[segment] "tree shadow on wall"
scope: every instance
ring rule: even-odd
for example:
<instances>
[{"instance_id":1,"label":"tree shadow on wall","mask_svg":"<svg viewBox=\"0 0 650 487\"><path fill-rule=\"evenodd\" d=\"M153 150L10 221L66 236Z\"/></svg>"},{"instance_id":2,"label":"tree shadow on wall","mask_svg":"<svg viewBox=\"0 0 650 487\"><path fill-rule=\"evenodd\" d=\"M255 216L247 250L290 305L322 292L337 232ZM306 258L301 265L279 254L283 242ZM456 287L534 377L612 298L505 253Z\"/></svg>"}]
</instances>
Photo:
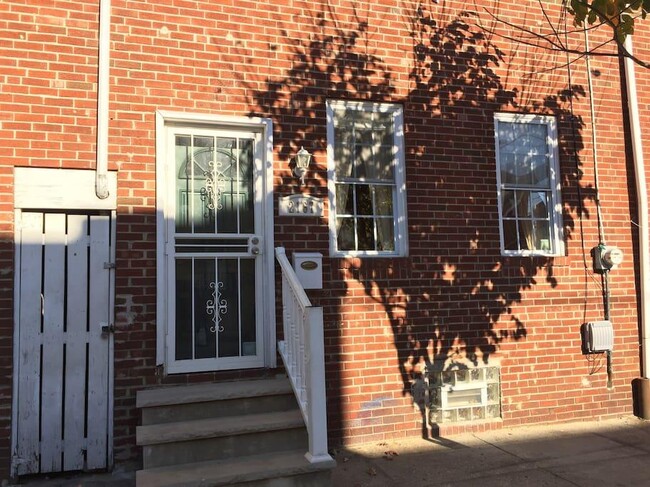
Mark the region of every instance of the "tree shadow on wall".
<instances>
[{"instance_id":1,"label":"tree shadow on wall","mask_svg":"<svg viewBox=\"0 0 650 487\"><path fill-rule=\"evenodd\" d=\"M329 8L315 15L313 32L308 35L311 40L304 42L296 41L290 46L292 67L279 79L268 79L263 90L252 90L251 114L263 113L272 115L274 123L274 146L282 161L289 160L299 148L309 142L309 151L326 149L325 124L325 101L329 98L349 98L378 101L391 99L395 92L389 66L380 58L371 53L367 42L369 25L355 8L354 13L354 28L345 29L338 20L333 9ZM314 183L319 179L326 182L326 173L317 171ZM287 39L292 39L289 32L282 30L281 34ZM325 31L331 32L327 34L318 33Z\"/></svg>"},{"instance_id":2,"label":"tree shadow on wall","mask_svg":"<svg viewBox=\"0 0 650 487\"><path fill-rule=\"evenodd\" d=\"M343 327L354 327L354 318L344 311L356 289L365 293L364 310L381 312L381 322L390 327L401 383L401 395L410 395L426 419L422 385L425 372L483 365L506 341L521 341L527 337L527 319L514 311L526 291L545 279L545 286L557 287L552 258L501 256L497 207L493 115L500 110L553 115L557 118L563 198L563 226L565 242L574 234L576 222L586 216L583 199L593 197L591 188L581 188L580 161L582 118L572 113L572 102L585 94L581 86L568 86L531 102L520 105L520 90L507 87L498 73L508 70L507 55L475 24L475 13L448 9L432 0L427 8L421 3L404 3L408 15L401 19L413 41L407 84L390 67L400 55L391 55L391 63L371 50L373 34L381 31L382 25L372 25L364 13L354 9L354 24L339 20L331 7L316 15L311 40L292 44L292 67L282 76L268 80L264 89L253 93L250 112L270 114L274 121L274 140L281 159L286 160L309 140L310 150L324 153L327 144L325 102L330 98L402 103L405 110L406 182L409 258L373 258L325 259L324 270L327 288L314 300L324 307L327 347L328 407L342 407L331 402L342 394L341 367ZM311 193L326 197L327 175L323 160L309 182ZM309 232L323 235L312 249L328 254L328 226L324 219L318 229L309 227ZM287 170L278 192L291 192L292 178ZM282 243L290 250L304 250L289 237ZM331 430L341 429L346 425L330 420ZM366 351L372 352L372 343L363 343ZM544 88L537 87L537 93L546 93Z\"/></svg>"}]
</instances>

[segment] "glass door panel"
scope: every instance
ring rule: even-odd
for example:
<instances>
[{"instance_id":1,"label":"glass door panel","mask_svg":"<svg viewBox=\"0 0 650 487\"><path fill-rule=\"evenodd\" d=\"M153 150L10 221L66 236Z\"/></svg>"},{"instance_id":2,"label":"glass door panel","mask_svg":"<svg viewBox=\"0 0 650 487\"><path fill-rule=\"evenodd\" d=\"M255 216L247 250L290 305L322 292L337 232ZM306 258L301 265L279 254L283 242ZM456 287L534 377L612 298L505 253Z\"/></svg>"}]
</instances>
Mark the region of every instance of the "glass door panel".
<instances>
[{"instance_id":1,"label":"glass door panel","mask_svg":"<svg viewBox=\"0 0 650 487\"><path fill-rule=\"evenodd\" d=\"M176 184L176 233L238 234L243 233L254 233L254 138L184 135L176 135L175 150Z\"/></svg>"},{"instance_id":2,"label":"glass door panel","mask_svg":"<svg viewBox=\"0 0 650 487\"><path fill-rule=\"evenodd\" d=\"M256 355L256 341L257 337L255 324L256 322L255 289L255 262L250 259L240 259L240 272L241 280L240 284L241 322L240 338L241 344L241 356L247 356Z\"/></svg>"},{"instance_id":3,"label":"glass door panel","mask_svg":"<svg viewBox=\"0 0 650 487\"><path fill-rule=\"evenodd\" d=\"M174 192L175 196L174 251L175 289L173 342L174 361L183 365L179 367L183 371L235 368L237 363L246 364L258 359L262 349L258 341L261 336L261 323L263 318L257 310L261 308L258 303L263 255L253 254L251 242L257 244L261 239L259 213L261 206L261 196L256 194L256 168L259 172L261 144L255 134L233 132L188 130L174 133Z\"/></svg>"},{"instance_id":4,"label":"glass door panel","mask_svg":"<svg viewBox=\"0 0 650 487\"><path fill-rule=\"evenodd\" d=\"M236 357L256 354L255 270L254 259L228 258L177 258L176 263L176 360L183 360L228 357Z\"/></svg>"}]
</instances>

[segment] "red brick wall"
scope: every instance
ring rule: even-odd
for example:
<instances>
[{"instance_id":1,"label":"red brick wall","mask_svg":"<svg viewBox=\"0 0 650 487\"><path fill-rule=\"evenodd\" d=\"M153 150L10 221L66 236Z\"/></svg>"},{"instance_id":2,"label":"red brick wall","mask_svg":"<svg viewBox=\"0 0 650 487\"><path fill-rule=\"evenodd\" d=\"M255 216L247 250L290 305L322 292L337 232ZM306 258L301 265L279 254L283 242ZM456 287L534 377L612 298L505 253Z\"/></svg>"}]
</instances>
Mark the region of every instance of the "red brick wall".
<instances>
[{"instance_id":1,"label":"red brick wall","mask_svg":"<svg viewBox=\"0 0 650 487\"><path fill-rule=\"evenodd\" d=\"M13 356L12 352L13 336L13 261L12 257L13 249L13 193L12 189L13 175L11 167L2 166L0 170L0 236L0 311L0 371L0 410L0 471L0 478L4 478L8 464L6 459L10 459L11 415L12 377L12 364Z\"/></svg>"},{"instance_id":2,"label":"red brick wall","mask_svg":"<svg viewBox=\"0 0 650 487\"><path fill-rule=\"evenodd\" d=\"M97 28L97 2L82 0L73 4L66 2L3 2L0 6L0 105L0 459L0 480L9 475L10 458L13 344L13 243L14 239L13 166L89 168L94 165Z\"/></svg>"},{"instance_id":3,"label":"red brick wall","mask_svg":"<svg viewBox=\"0 0 650 487\"><path fill-rule=\"evenodd\" d=\"M133 442L136 423L135 391L150 384L220 379L225 373L159 378L155 368L155 109L230 115L262 115L274 119L275 182L276 196L299 192L286 161L302 144L314 154L315 170L309 174L307 191L326 199L326 140L325 99L338 98L395 102L404 105L409 242L409 257L394 259L325 259L325 290L311 292L314 302L325 307L329 424L333 442L371 440L421 433L422 419L411 398L411 387L426 363L454 358L471 363L501 363L504 425L600 417L631 412L630 380L638 375L637 312L633 249L634 193L626 149L617 61L610 58L593 59L599 177L604 226L609 243L618 245L626 252L623 267L611 273L612 317L616 330L613 391L606 390L604 359L581 355L579 329L583 322L604 317L600 276L592 274L589 250L598 243L594 197L594 165L585 60L571 64L572 100L565 56L509 40L519 34L480 11L480 22L499 31L494 35L478 29L476 16L462 16L466 2L425 2L419 13L415 2L325 0L160 2L113 0L111 41L110 168L118 171L115 367L115 450L117 462L138 456ZM9 463L12 315L12 166L94 167L97 30L97 1L36 3L10 0L0 4L0 155L0 279L2 310L0 324L0 479ZM566 256L553 259L500 257L492 114L501 110L553 114L559 121ZM275 241L290 251L309 249L328 254L328 220L310 221L275 216ZM505 1L491 11L512 21L537 27L544 17L519 2ZM648 76L642 72L639 84L648 88Z\"/></svg>"}]
</instances>

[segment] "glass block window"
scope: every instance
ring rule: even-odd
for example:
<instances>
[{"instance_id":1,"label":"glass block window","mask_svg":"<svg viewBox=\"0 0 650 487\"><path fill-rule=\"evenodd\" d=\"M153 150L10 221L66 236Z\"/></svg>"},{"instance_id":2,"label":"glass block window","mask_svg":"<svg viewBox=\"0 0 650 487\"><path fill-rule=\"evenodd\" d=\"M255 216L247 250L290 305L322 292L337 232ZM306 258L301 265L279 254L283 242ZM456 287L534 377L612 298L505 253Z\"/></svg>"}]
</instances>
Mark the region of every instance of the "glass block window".
<instances>
[{"instance_id":1,"label":"glass block window","mask_svg":"<svg viewBox=\"0 0 650 487\"><path fill-rule=\"evenodd\" d=\"M390 104L328 101L328 166L329 172L331 246L333 255L406 255L406 223L404 177L403 118L401 106Z\"/></svg>"},{"instance_id":2,"label":"glass block window","mask_svg":"<svg viewBox=\"0 0 650 487\"><path fill-rule=\"evenodd\" d=\"M556 124L554 117L500 113L495 115L495 131L498 193L502 254L507 255L557 255L563 252L561 233L561 207L559 199L559 183Z\"/></svg>"},{"instance_id":3,"label":"glass block window","mask_svg":"<svg viewBox=\"0 0 650 487\"><path fill-rule=\"evenodd\" d=\"M429 371L427 375L428 380L429 404L429 422L433 424L496 419L501 417L500 376L498 367L485 367L483 368L450 370L446 371Z\"/></svg>"}]
</instances>

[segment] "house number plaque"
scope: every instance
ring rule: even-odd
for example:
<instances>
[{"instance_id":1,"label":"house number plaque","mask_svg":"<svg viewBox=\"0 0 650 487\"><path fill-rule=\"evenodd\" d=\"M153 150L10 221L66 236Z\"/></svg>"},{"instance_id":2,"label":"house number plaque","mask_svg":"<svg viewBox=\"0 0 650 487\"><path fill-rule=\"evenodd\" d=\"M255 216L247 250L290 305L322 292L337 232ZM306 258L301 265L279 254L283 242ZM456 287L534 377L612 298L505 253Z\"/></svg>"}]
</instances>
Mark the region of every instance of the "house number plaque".
<instances>
[{"instance_id":1,"label":"house number plaque","mask_svg":"<svg viewBox=\"0 0 650 487\"><path fill-rule=\"evenodd\" d=\"M298 194L282 197L279 200L279 216L315 216L320 217L323 213L323 200L309 195Z\"/></svg>"}]
</instances>

